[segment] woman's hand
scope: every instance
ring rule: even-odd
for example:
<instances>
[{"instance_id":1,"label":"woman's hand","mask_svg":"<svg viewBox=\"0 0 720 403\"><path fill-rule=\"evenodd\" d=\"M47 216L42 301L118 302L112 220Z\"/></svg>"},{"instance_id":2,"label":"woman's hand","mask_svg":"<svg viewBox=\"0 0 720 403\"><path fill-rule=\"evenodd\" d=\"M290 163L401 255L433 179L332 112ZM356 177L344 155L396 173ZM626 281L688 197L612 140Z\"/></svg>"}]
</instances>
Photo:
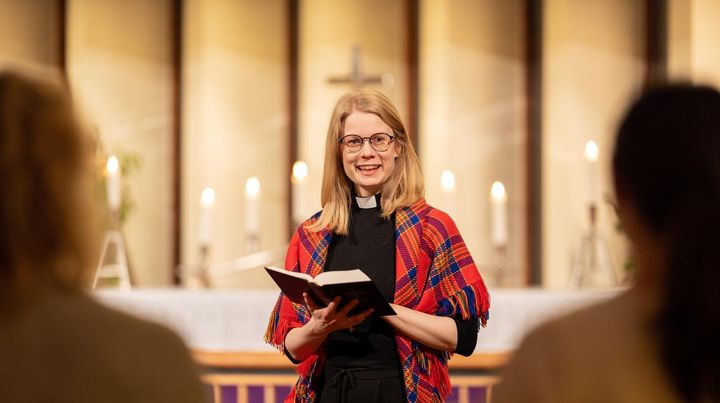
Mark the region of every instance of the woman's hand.
<instances>
[{"instance_id":1,"label":"woman's hand","mask_svg":"<svg viewBox=\"0 0 720 403\"><path fill-rule=\"evenodd\" d=\"M330 302L327 307L318 307L312 300L307 293L303 293L306 307L311 313L311 318L307 325L311 325L309 329L312 335L325 337L332 332L346 328L352 331L353 327L364 321L373 311L373 309L369 309L359 314L350 316L348 314L359 302L356 298L338 310L338 306L341 300L338 296Z\"/></svg>"},{"instance_id":2,"label":"woman's hand","mask_svg":"<svg viewBox=\"0 0 720 403\"><path fill-rule=\"evenodd\" d=\"M320 307L313 303L308 294L304 292L305 305L311 314L311 318L304 326L290 330L286 336L285 341L285 348L295 361L302 361L316 351L322 344L329 334L335 331L348 328L352 331L352 327L364 321L374 310L369 309L359 314L349 316L348 314L358 303L357 299L352 301L342 308L338 309L340 298L338 297L329 303L327 307Z\"/></svg>"}]
</instances>

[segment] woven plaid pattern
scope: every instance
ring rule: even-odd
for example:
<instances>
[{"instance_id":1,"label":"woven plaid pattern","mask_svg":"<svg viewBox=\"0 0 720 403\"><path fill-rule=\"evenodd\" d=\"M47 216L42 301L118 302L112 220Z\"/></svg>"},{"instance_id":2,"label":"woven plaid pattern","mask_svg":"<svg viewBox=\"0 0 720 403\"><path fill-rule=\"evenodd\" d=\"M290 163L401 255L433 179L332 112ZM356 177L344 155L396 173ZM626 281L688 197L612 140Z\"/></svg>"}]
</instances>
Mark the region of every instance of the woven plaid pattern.
<instances>
[{"instance_id":1,"label":"woven plaid pattern","mask_svg":"<svg viewBox=\"0 0 720 403\"><path fill-rule=\"evenodd\" d=\"M427 313L442 316L459 316L464 319L477 318L485 327L489 310L489 295L482 279L452 219L445 213L432 207L421 200L412 206L399 209L396 213L396 276L395 303ZM452 354L427 347L397 333L395 339L402 366L407 397L410 402L443 402L451 391L447 363ZM306 272L315 277L324 267L329 245L333 235L330 231L310 232L304 228L318 218L319 212L299 228L291 239L285 263L287 270ZM293 328L303 326L309 319L309 314L304 306L294 304L281 293L271 315L265 340L282 351L286 334ZM314 402L317 395L316 385L324 365L324 350L302 361L298 369L299 378L295 387L286 400L292 402Z\"/></svg>"}]
</instances>

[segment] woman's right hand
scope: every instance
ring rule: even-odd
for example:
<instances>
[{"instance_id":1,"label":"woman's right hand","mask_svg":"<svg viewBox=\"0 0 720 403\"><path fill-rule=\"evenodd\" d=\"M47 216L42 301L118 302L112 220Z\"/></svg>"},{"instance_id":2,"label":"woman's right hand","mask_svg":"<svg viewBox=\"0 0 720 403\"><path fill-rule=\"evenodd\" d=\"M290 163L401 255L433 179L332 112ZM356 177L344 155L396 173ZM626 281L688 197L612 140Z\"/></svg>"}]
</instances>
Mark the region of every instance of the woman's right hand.
<instances>
[{"instance_id":1,"label":"woman's right hand","mask_svg":"<svg viewBox=\"0 0 720 403\"><path fill-rule=\"evenodd\" d=\"M350 316L348 314L359 302L356 298L338 310L341 299L337 297L330 302L327 307L321 307L315 304L307 293L303 293L306 307L311 313L311 318L308 324L308 329L315 337L325 337L332 332L343 329L349 329L353 332L353 327L364 321L373 312L372 308L358 314Z\"/></svg>"},{"instance_id":2,"label":"woman's right hand","mask_svg":"<svg viewBox=\"0 0 720 403\"><path fill-rule=\"evenodd\" d=\"M365 320L374 310L369 309L359 314L348 316L349 312L359 303L355 299L342 308L338 309L340 298L336 298L325 307L315 305L308 294L303 293L305 304L311 315L310 320L302 327L291 329L285 337L285 348L294 361L302 361L320 348L329 334L335 331L343 329L349 329Z\"/></svg>"}]
</instances>

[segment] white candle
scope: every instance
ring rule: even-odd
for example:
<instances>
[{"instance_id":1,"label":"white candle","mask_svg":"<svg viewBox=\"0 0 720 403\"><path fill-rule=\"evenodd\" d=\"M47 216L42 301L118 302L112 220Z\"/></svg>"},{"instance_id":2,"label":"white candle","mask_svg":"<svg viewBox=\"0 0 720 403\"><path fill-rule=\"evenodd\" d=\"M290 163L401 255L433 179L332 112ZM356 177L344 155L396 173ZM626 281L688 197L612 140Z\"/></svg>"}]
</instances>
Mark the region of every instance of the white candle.
<instances>
[{"instance_id":1,"label":"white candle","mask_svg":"<svg viewBox=\"0 0 720 403\"><path fill-rule=\"evenodd\" d=\"M106 189L109 207L111 211L116 212L119 210L121 203L121 175L118 158L113 155L108 158L106 166Z\"/></svg>"},{"instance_id":2,"label":"white candle","mask_svg":"<svg viewBox=\"0 0 720 403\"><path fill-rule=\"evenodd\" d=\"M454 209L454 193L456 185L456 181L454 173L450 170L444 170L441 174L440 180L443 196L443 208L448 212L452 213Z\"/></svg>"},{"instance_id":3,"label":"white candle","mask_svg":"<svg viewBox=\"0 0 720 403\"><path fill-rule=\"evenodd\" d=\"M506 211L507 197L506 191L503 183L499 181L495 181L491 187L490 196L492 208L491 233L492 237L492 241L495 246L502 246L506 245L508 237L507 224L507 215Z\"/></svg>"},{"instance_id":4,"label":"white candle","mask_svg":"<svg viewBox=\"0 0 720 403\"><path fill-rule=\"evenodd\" d=\"M598 192L598 171L597 164L599 153L599 148L596 142L590 139L585 146L585 159L587 162L588 168L587 191L587 203L590 205L597 205L599 197Z\"/></svg>"},{"instance_id":5,"label":"white candle","mask_svg":"<svg viewBox=\"0 0 720 403\"><path fill-rule=\"evenodd\" d=\"M292 176L291 180L292 184L292 216L294 225L298 225L304 221L307 213L304 202L304 190L308 175L308 165L303 161L296 161L293 166L292 171Z\"/></svg>"},{"instance_id":6,"label":"white candle","mask_svg":"<svg viewBox=\"0 0 720 403\"><path fill-rule=\"evenodd\" d=\"M215 192L213 188L208 187L203 190L201 194L201 207L199 229L198 241L201 246L209 246L211 239L211 223L212 209L215 199Z\"/></svg>"},{"instance_id":7,"label":"white candle","mask_svg":"<svg viewBox=\"0 0 720 403\"><path fill-rule=\"evenodd\" d=\"M245 188L246 211L245 218L245 225L246 235L251 238L256 238L260 229L259 212L260 184L258 177L251 177L246 181Z\"/></svg>"}]
</instances>

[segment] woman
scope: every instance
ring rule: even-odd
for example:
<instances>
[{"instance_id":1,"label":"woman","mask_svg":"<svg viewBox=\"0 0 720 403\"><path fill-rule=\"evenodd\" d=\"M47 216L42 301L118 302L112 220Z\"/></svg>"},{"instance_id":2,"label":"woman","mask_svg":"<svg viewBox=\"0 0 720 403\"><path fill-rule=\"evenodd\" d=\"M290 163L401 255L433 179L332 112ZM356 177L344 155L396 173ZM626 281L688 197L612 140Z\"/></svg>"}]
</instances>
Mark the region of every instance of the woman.
<instances>
[{"instance_id":1,"label":"woman","mask_svg":"<svg viewBox=\"0 0 720 403\"><path fill-rule=\"evenodd\" d=\"M321 201L324 208L300 226L290 241L285 266L288 270L304 272L315 276L324 270L361 269L372 279L396 312L397 316L376 317L369 311L347 316L354 303L339 309L337 300L324 307L316 306L306 297L306 306L294 304L281 294L271 316L266 339L298 364L300 378L287 400L310 402L346 401L365 402L443 401L450 392L447 362L453 352L469 355L475 348L479 320L484 325L488 315L489 299L485 286L455 225L448 215L428 205L423 199L423 183L417 155L396 109L380 92L360 92L342 96L335 106L328 129Z\"/></svg>"},{"instance_id":2,"label":"woman","mask_svg":"<svg viewBox=\"0 0 720 403\"><path fill-rule=\"evenodd\" d=\"M708 87L674 85L650 91L631 107L618 131L613 160L613 170L620 218L633 243L638 269L634 286L613 300L545 325L530 334L520 347L495 394L495 402L720 402L720 356L717 345L720 338L720 242L717 233L720 223L720 93Z\"/></svg>"},{"instance_id":3,"label":"woman","mask_svg":"<svg viewBox=\"0 0 720 403\"><path fill-rule=\"evenodd\" d=\"M91 142L78 125L69 98L58 77L52 80L46 72L37 72L0 70L0 229L0 388L0 402L203 402L204 398L196 369L186 348L177 336L161 326L136 319L101 306L82 290L97 262L98 235L92 222L95 214L91 200Z\"/></svg>"}]
</instances>

